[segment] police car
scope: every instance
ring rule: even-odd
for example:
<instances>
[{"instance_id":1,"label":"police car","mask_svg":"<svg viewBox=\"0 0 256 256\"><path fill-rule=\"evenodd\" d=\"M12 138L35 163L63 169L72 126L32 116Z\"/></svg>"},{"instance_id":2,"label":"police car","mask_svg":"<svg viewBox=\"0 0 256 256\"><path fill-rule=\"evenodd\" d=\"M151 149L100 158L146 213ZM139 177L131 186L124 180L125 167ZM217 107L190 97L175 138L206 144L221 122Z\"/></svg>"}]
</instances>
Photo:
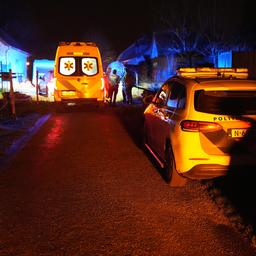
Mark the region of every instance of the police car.
<instances>
[{"instance_id":1,"label":"police car","mask_svg":"<svg viewBox=\"0 0 256 256\"><path fill-rule=\"evenodd\" d=\"M255 165L255 157L252 155L256 152L255 145L255 140L254 128L256 120L256 81L248 80L248 70L240 68L182 68L178 70L176 75L168 80L162 85L152 101L144 111L144 143L149 152L153 155L165 172L171 186L180 186L185 184L188 179L207 179L216 177L226 175L231 166Z\"/></svg>"}]
</instances>

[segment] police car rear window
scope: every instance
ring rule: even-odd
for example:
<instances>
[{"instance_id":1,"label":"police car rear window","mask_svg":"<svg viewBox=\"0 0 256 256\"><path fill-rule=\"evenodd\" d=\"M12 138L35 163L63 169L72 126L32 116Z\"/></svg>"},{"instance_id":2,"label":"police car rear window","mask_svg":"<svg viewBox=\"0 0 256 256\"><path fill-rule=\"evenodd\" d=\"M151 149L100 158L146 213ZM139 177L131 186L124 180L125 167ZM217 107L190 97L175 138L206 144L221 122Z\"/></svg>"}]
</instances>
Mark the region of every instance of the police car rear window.
<instances>
[{"instance_id":1,"label":"police car rear window","mask_svg":"<svg viewBox=\"0 0 256 256\"><path fill-rule=\"evenodd\" d=\"M195 110L201 112L215 114L239 115L240 114L256 114L256 91L214 91L197 90L195 93L194 102Z\"/></svg>"}]
</instances>

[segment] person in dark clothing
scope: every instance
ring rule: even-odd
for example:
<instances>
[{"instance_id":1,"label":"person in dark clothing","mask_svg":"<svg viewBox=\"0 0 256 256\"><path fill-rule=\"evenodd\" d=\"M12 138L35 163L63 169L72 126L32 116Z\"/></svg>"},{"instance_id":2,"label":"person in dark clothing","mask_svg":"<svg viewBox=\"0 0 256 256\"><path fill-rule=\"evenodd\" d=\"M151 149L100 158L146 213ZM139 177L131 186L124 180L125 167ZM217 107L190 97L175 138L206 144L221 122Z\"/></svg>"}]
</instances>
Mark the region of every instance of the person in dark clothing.
<instances>
[{"instance_id":1,"label":"person in dark clothing","mask_svg":"<svg viewBox=\"0 0 256 256\"><path fill-rule=\"evenodd\" d=\"M116 102L116 97L118 92L119 86L120 78L117 74L117 70L115 68L109 76L109 83L110 81L109 92L110 104L114 106L115 106Z\"/></svg>"},{"instance_id":2,"label":"person in dark clothing","mask_svg":"<svg viewBox=\"0 0 256 256\"><path fill-rule=\"evenodd\" d=\"M103 76L104 85L103 88L103 93L104 91L103 98L105 103L108 102L109 102L109 89L110 85L109 80L109 75L111 71L108 67L106 74L104 71Z\"/></svg>"},{"instance_id":3,"label":"person in dark clothing","mask_svg":"<svg viewBox=\"0 0 256 256\"><path fill-rule=\"evenodd\" d=\"M127 102L128 104L132 104L133 103L132 90L132 89L135 85L135 78L132 72L133 71L127 70L127 72L125 78L125 91Z\"/></svg>"},{"instance_id":4,"label":"person in dark clothing","mask_svg":"<svg viewBox=\"0 0 256 256\"><path fill-rule=\"evenodd\" d=\"M124 78L122 81L122 89L123 103L127 103L127 94L126 90L125 77Z\"/></svg>"},{"instance_id":5,"label":"person in dark clothing","mask_svg":"<svg viewBox=\"0 0 256 256\"><path fill-rule=\"evenodd\" d=\"M144 55L144 57L147 69L147 77L148 81L152 81L153 69L153 64L151 59L149 55Z\"/></svg>"},{"instance_id":6,"label":"person in dark clothing","mask_svg":"<svg viewBox=\"0 0 256 256\"><path fill-rule=\"evenodd\" d=\"M122 91L123 101L123 103L127 103L126 87L125 80L126 75L126 71L123 71L121 76L120 79L120 83Z\"/></svg>"}]
</instances>

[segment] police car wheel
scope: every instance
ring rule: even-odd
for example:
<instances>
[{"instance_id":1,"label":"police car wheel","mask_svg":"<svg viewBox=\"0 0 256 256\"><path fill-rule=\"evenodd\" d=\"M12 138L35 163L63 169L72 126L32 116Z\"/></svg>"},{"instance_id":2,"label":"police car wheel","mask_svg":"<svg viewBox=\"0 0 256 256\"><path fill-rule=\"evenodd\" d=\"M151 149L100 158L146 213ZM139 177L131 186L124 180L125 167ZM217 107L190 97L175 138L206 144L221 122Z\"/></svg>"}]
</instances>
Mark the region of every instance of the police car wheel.
<instances>
[{"instance_id":1,"label":"police car wheel","mask_svg":"<svg viewBox=\"0 0 256 256\"><path fill-rule=\"evenodd\" d=\"M176 170L175 161L172 149L170 145L166 145L165 154L165 166L164 168L166 180L171 187L180 187L184 186L187 182L187 179L179 175Z\"/></svg>"},{"instance_id":2,"label":"police car wheel","mask_svg":"<svg viewBox=\"0 0 256 256\"><path fill-rule=\"evenodd\" d=\"M164 168L166 181L169 183L171 181L174 165L173 167L174 163L173 156L172 152L171 147L170 145L167 145L165 151L165 164Z\"/></svg>"}]
</instances>

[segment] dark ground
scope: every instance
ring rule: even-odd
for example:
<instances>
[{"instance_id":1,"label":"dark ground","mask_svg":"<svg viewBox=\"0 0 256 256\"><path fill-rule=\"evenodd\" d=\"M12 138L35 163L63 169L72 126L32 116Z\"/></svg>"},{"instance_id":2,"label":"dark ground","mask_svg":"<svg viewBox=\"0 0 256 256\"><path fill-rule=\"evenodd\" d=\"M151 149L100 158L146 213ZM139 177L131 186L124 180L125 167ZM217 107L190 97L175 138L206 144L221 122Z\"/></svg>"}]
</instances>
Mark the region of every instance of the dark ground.
<instances>
[{"instance_id":1,"label":"dark ground","mask_svg":"<svg viewBox=\"0 0 256 256\"><path fill-rule=\"evenodd\" d=\"M251 169L237 174L202 182L203 186L205 186L209 195L212 199L230 220L232 224L245 238L250 240L252 246L256 249L256 208L255 199L256 191L255 180L255 175ZM14 153L13 145L27 134L31 133L32 129L35 125L42 117L46 117L49 113L54 113L56 109L53 103L45 102L38 103L34 102L28 102L16 105L16 118L6 115L1 115L0 122L0 162L4 163L5 158ZM123 108L122 106L118 107L114 110L136 145L141 147L142 143L141 139L142 137L143 113L144 107L140 105ZM135 125L129 125L136 119L137 121ZM152 163L155 160L151 159Z\"/></svg>"},{"instance_id":2,"label":"dark ground","mask_svg":"<svg viewBox=\"0 0 256 256\"><path fill-rule=\"evenodd\" d=\"M11 114L10 108L8 105L0 111L0 161L4 159L7 155L11 154L12 145L27 134L32 132L33 128L41 118L49 114L54 109L52 103L47 102L43 102L39 103L30 101L28 102L16 103L16 114L15 116ZM4 105L4 101L0 101L0 109Z\"/></svg>"}]
</instances>

